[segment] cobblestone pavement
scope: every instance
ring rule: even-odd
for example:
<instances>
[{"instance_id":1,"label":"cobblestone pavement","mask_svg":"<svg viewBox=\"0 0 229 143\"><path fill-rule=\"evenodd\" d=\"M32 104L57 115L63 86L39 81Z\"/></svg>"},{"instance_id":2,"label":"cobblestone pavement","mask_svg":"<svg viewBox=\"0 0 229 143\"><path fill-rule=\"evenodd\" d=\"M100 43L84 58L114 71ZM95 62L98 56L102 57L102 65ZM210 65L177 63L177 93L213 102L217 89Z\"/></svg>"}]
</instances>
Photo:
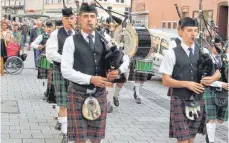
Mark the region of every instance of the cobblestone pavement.
<instances>
[{"instance_id":1,"label":"cobblestone pavement","mask_svg":"<svg viewBox=\"0 0 229 143\"><path fill-rule=\"evenodd\" d=\"M54 127L56 122L54 119L56 112L52 108L52 104L45 103L42 99L45 88L42 84L42 81L36 79L37 71L32 68L34 68L33 55L33 51L25 51L28 53L28 57L25 63L25 68L20 75L14 75L5 74L1 81L1 96L2 104L4 101L11 100L16 101L14 107L18 104L19 108L19 113L1 113L1 135L2 143L60 143L61 139L60 132L55 130ZM157 78L153 78L152 80L146 83L141 87L140 92L143 104L136 104L133 95L133 85L130 81L125 85L120 94L120 106L114 109L113 113L109 114L107 120L106 143L175 143L175 139L169 139L168 135L169 119L169 107L170 109L169 99L166 95L167 89L161 85L161 81ZM226 143L228 138L228 123L223 124L218 126L216 134L216 143ZM197 143L204 143L204 136L198 135L195 141ZM14 109L8 108L7 108L3 110L5 111Z\"/></svg>"}]
</instances>

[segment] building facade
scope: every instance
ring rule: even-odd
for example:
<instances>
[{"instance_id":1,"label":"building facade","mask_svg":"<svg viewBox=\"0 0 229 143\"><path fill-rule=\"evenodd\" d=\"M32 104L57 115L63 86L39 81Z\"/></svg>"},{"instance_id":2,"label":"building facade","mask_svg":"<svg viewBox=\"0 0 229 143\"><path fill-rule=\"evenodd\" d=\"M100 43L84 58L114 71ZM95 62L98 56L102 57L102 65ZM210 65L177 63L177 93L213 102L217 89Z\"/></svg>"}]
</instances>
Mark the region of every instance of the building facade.
<instances>
[{"instance_id":1,"label":"building facade","mask_svg":"<svg viewBox=\"0 0 229 143\"><path fill-rule=\"evenodd\" d=\"M124 14L125 11L130 9L131 0L96 0L105 8L109 7L107 6L112 6L112 9L117 12L123 14ZM61 17L61 10L63 7L63 5L62 0L44 0L44 13L51 16L52 17ZM68 7L72 7L76 12L76 0L65 0L66 6ZM108 17L107 13L104 10L97 8L99 16L99 18ZM88 1L86 0L78 0L80 3Z\"/></svg>"},{"instance_id":2,"label":"building facade","mask_svg":"<svg viewBox=\"0 0 229 143\"><path fill-rule=\"evenodd\" d=\"M132 18L132 23L135 25L144 25L149 28L171 28L176 29L178 25L179 18L175 7L175 4L177 4L182 17L183 17L187 16L195 18L199 18L199 0L194 0L190 1L186 0L132 0L131 4L133 17ZM222 36L226 37L226 36L228 32L228 1L226 0L203 0L202 6L205 19L209 22L213 20L219 28L219 32Z\"/></svg>"},{"instance_id":3,"label":"building facade","mask_svg":"<svg viewBox=\"0 0 229 143\"><path fill-rule=\"evenodd\" d=\"M7 17L5 18L13 20L17 21L20 19L16 19L16 18L12 16L15 14L24 14L25 5L24 4L24 0L1 0L1 9L2 7L1 12L2 16Z\"/></svg>"}]
</instances>

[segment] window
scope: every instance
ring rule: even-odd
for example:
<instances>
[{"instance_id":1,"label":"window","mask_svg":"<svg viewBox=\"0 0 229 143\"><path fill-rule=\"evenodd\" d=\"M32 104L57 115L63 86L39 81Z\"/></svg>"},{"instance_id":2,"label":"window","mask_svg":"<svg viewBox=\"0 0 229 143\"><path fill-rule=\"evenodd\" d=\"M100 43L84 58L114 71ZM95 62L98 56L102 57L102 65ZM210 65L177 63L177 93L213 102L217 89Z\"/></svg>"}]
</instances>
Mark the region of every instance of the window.
<instances>
[{"instance_id":1,"label":"window","mask_svg":"<svg viewBox=\"0 0 229 143\"><path fill-rule=\"evenodd\" d=\"M58 0L58 3L62 3L62 0Z\"/></svg>"},{"instance_id":2,"label":"window","mask_svg":"<svg viewBox=\"0 0 229 143\"><path fill-rule=\"evenodd\" d=\"M116 0L116 3L119 3L119 0Z\"/></svg>"},{"instance_id":3,"label":"window","mask_svg":"<svg viewBox=\"0 0 229 143\"><path fill-rule=\"evenodd\" d=\"M124 0L121 0L121 3L124 3Z\"/></svg>"},{"instance_id":4,"label":"window","mask_svg":"<svg viewBox=\"0 0 229 143\"><path fill-rule=\"evenodd\" d=\"M130 8L129 7L125 7L125 11L126 11L130 12Z\"/></svg>"},{"instance_id":5,"label":"window","mask_svg":"<svg viewBox=\"0 0 229 143\"><path fill-rule=\"evenodd\" d=\"M168 22L168 28L171 28L172 26L171 22Z\"/></svg>"},{"instance_id":6,"label":"window","mask_svg":"<svg viewBox=\"0 0 229 143\"><path fill-rule=\"evenodd\" d=\"M58 0L52 0L52 3L58 3Z\"/></svg>"},{"instance_id":7,"label":"window","mask_svg":"<svg viewBox=\"0 0 229 143\"><path fill-rule=\"evenodd\" d=\"M162 28L166 28L166 22L164 20L162 23Z\"/></svg>"},{"instance_id":8,"label":"window","mask_svg":"<svg viewBox=\"0 0 229 143\"><path fill-rule=\"evenodd\" d=\"M169 44L169 42L163 38L162 38L160 46L159 54L163 55L163 50L168 50Z\"/></svg>"},{"instance_id":9,"label":"window","mask_svg":"<svg viewBox=\"0 0 229 143\"><path fill-rule=\"evenodd\" d=\"M177 29L178 27L177 21L174 21L173 24L173 29Z\"/></svg>"},{"instance_id":10,"label":"window","mask_svg":"<svg viewBox=\"0 0 229 143\"><path fill-rule=\"evenodd\" d=\"M187 17L189 16L188 12L182 12L182 18Z\"/></svg>"}]
</instances>

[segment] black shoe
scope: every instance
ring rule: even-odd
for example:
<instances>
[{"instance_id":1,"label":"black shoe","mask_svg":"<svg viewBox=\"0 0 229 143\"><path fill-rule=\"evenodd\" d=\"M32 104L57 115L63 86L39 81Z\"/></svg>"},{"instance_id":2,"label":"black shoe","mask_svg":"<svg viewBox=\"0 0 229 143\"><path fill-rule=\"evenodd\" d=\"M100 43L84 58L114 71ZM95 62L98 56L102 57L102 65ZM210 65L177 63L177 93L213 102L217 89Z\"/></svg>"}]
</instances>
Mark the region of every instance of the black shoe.
<instances>
[{"instance_id":1,"label":"black shoe","mask_svg":"<svg viewBox=\"0 0 229 143\"><path fill-rule=\"evenodd\" d=\"M118 96L113 96L113 101L114 105L118 107L119 105L119 101Z\"/></svg>"},{"instance_id":2,"label":"black shoe","mask_svg":"<svg viewBox=\"0 0 229 143\"><path fill-rule=\"evenodd\" d=\"M56 109L56 105L54 105L53 104L52 109Z\"/></svg>"},{"instance_id":3,"label":"black shoe","mask_svg":"<svg viewBox=\"0 0 229 143\"><path fill-rule=\"evenodd\" d=\"M141 98L138 97L136 100L136 102L137 104L141 104Z\"/></svg>"},{"instance_id":4,"label":"black shoe","mask_svg":"<svg viewBox=\"0 0 229 143\"><path fill-rule=\"evenodd\" d=\"M55 128L55 129L60 131L61 129L61 123L60 123L57 121Z\"/></svg>"},{"instance_id":5,"label":"black shoe","mask_svg":"<svg viewBox=\"0 0 229 143\"><path fill-rule=\"evenodd\" d=\"M112 113L113 109L113 107L110 102L108 102L107 109L107 113Z\"/></svg>"},{"instance_id":6,"label":"black shoe","mask_svg":"<svg viewBox=\"0 0 229 143\"><path fill-rule=\"evenodd\" d=\"M68 143L68 138L67 134L63 134L63 137L61 143Z\"/></svg>"},{"instance_id":7,"label":"black shoe","mask_svg":"<svg viewBox=\"0 0 229 143\"><path fill-rule=\"evenodd\" d=\"M136 90L135 92L135 87L132 89L134 90L134 94L133 95L135 99L137 99Z\"/></svg>"}]
</instances>

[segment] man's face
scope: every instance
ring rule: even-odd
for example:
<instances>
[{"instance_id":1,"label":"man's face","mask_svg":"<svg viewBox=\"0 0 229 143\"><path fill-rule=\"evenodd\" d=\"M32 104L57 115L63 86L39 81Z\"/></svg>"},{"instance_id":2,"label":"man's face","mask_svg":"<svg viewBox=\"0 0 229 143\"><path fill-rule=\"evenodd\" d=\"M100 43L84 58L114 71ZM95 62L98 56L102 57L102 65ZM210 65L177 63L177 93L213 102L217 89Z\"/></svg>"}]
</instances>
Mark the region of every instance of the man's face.
<instances>
[{"instance_id":1,"label":"man's face","mask_svg":"<svg viewBox=\"0 0 229 143\"><path fill-rule=\"evenodd\" d=\"M188 44L192 45L193 44L198 33L198 27L187 26L187 27L182 28L180 33L183 40L186 44Z\"/></svg>"},{"instance_id":2,"label":"man's face","mask_svg":"<svg viewBox=\"0 0 229 143\"><path fill-rule=\"evenodd\" d=\"M42 25L42 21L37 21L36 24L39 29Z\"/></svg>"},{"instance_id":3,"label":"man's face","mask_svg":"<svg viewBox=\"0 0 229 143\"><path fill-rule=\"evenodd\" d=\"M81 26L82 30L87 31L93 31L93 30L89 25L93 26L94 27L96 26L97 22L97 15L94 13L81 13L79 19Z\"/></svg>"},{"instance_id":4,"label":"man's face","mask_svg":"<svg viewBox=\"0 0 229 143\"><path fill-rule=\"evenodd\" d=\"M18 31L18 26L15 25L13 28L13 31L16 32Z\"/></svg>"},{"instance_id":5,"label":"man's face","mask_svg":"<svg viewBox=\"0 0 229 143\"><path fill-rule=\"evenodd\" d=\"M11 22L10 21L6 23L8 24L6 25L11 26Z\"/></svg>"},{"instance_id":6,"label":"man's face","mask_svg":"<svg viewBox=\"0 0 229 143\"><path fill-rule=\"evenodd\" d=\"M46 27L45 29L48 34L49 34L53 31L53 27Z\"/></svg>"},{"instance_id":7,"label":"man's face","mask_svg":"<svg viewBox=\"0 0 229 143\"><path fill-rule=\"evenodd\" d=\"M76 23L76 19L75 15L72 15L68 17L62 17L62 21L64 28L69 30L72 29L72 25L74 28L74 26Z\"/></svg>"},{"instance_id":8,"label":"man's face","mask_svg":"<svg viewBox=\"0 0 229 143\"><path fill-rule=\"evenodd\" d=\"M2 24L2 30L7 30L7 26L8 28L7 24L3 23L5 24Z\"/></svg>"}]
</instances>

